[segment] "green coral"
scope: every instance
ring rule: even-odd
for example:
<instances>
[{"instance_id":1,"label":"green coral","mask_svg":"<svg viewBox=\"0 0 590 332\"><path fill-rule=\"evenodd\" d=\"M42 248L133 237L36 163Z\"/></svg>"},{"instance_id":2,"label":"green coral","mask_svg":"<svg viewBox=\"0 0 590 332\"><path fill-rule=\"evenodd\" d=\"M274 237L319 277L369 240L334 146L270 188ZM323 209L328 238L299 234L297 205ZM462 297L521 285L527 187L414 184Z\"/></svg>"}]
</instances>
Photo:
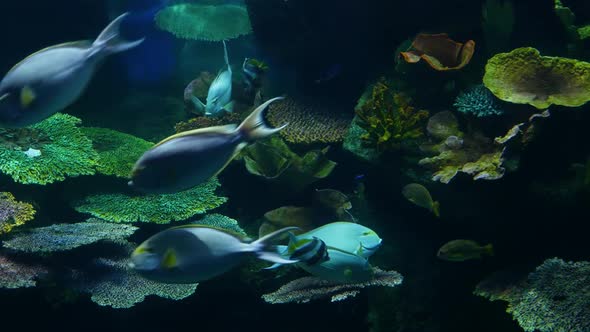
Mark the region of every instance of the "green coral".
<instances>
[{"instance_id":1,"label":"green coral","mask_svg":"<svg viewBox=\"0 0 590 332\"><path fill-rule=\"evenodd\" d=\"M3 234L8 233L15 227L20 226L33 219L36 212L32 205L28 203L16 201L15 197L10 192L0 192L0 235Z\"/></svg>"},{"instance_id":2,"label":"green coral","mask_svg":"<svg viewBox=\"0 0 590 332\"><path fill-rule=\"evenodd\" d=\"M580 38L581 40L590 38L590 24L577 29L577 31Z\"/></svg>"},{"instance_id":3,"label":"green coral","mask_svg":"<svg viewBox=\"0 0 590 332\"><path fill-rule=\"evenodd\" d=\"M169 32L180 38L192 40L219 41L236 38L240 36L250 34L252 29L248 13L245 7L234 5L206 5L190 3L182 3L167 7L158 12L155 19L157 26L161 29Z\"/></svg>"},{"instance_id":4,"label":"green coral","mask_svg":"<svg viewBox=\"0 0 590 332\"><path fill-rule=\"evenodd\" d=\"M422 110L417 110L410 105L411 100L406 96L400 93L397 93L389 86L392 85L383 78L372 87L371 96L360 102L356 109L356 113L360 120L358 124L368 132L361 137L367 145L376 147L379 151L396 150L400 149L403 143L420 138L424 136L423 123L428 118L429 112Z\"/></svg>"},{"instance_id":5,"label":"green coral","mask_svg":"<svg viewBox=\"0 0 590 332\"><path fill-rule=\"evenodd\" d=\"M555 57L541 56L538 50L529 47L516 49L508 53L497 54L490 59L485 67L484 84L495 96L504 101L521 104L529 104L539 109L545 109L553 104L571 107L581 106L590 100L590 63L574 59Z\"/></svg>"},{"instance_id":6,"label":"green coral","mask_svg":"<svg viewBox=\"0 0 590 332\"><path fill-rule=\"evenodd\" d=\"M99 128L85 127L81 130L86 136L90 138L96 151L98 152L99 158L98 164L96 168L97 172L106 175L111 175L123 178L129 178L134 164L144 152L151 148L154 144L134 136L105 128Z\"/></svg>"},{"instance_id":7,"label":"green coral","mask_svg":"<svg viewBox=\"0 0 590 332\"><path fill-rule=\"evenodd\" d=\"M369 132L359 125L360 119L356 116L355 116L346 135L344 139L343 148L362 160L373 163L377 162L381 156L381 152L375 147L368 146L367 144L362 144L364 143L362 137L366 137Z\"/></svg>"},{"instance_id":8,"label":"green coral","mask_svg":"<svg viewBox=\"0 0 590 332\"><path fill-rule=\"evenodd\" d=\"M209 210L216 208L226 202L228 198L216 196L215 191L221 184L214 178L207 182L189 190L172 194L156 194L132 196L118 193L114 194L104 194L89 196L74 207L79 212L88 213L98 218L113 222L145 222L163 224L187 219L197 214L202 214Z\"/></svg>"},{"instance_id":9,"label":"green coral","mask_svg":"<svg viewBox=\"0 0 590 332\"><path fill-rule=\"evenodd\" d=\"M94 174L98 158L98 154L92 149L92 143L77 126L82 120L72 116L58 113L43 121L29 127L29 130L39 137L46 137L36 144L15 146L5 143L0 145L0 171L12 177L15 182L26 184L39 184L43 185L63 180L67 177ZM14 134L26 132L18 129L5 129L3 134L5 142L9 141L15 144L23 141ZM28 149L34 149L40 152L40 156L30 156L25 153ZM6 139L12 135L13 139Z\"/></svg>"}]
</instances>

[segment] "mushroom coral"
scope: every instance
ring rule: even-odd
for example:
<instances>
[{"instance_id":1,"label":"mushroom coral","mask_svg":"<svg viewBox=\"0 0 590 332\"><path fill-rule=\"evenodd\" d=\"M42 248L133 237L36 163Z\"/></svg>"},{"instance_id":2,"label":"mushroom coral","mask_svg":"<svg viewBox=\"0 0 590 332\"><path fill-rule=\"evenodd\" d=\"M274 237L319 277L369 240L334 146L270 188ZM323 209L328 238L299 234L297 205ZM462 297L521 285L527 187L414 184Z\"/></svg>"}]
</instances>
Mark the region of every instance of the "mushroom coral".
<instances>
[{"instance_id":1,"label":"mushroom coral","mask_svg":"<svg viewBox=\"0 0 590 332\"><path fill-rule=\"evenodd\" d=\"M0 192L0 235L10 232L15 226L20 226L33 219L36 212L31 204L17 201L11 193L7 192Z\"/></svg>"},{"instance_id":2,"label":"mushroom coral","mask_svg":"<svg viewBox=\"0 0 590 332\"><path fill-rule=\"evenodd\" d=\"M571 107L581 106L590 100L590 63L568 58L541 56L538 50L528 47L526 48L518 48L508 53L497 54L490 59L486 65L483 83L495 96L504 101L520 104L529 104L539 109L545 109L553 104Z\"/></svg>"},{"instance_id":3,"label":"mushroom coral","mask_svg":"<svg viewBox=\"0 0 590 332\"><path fill-rule=\"evenodd\" d=\"M438 71L458 70L466 66L470 61L475 50L475 43L472 39L464 43L458 43L449 38L447 34L443 33L439 34L418 34L414 40L409 50L405 52L400 53L406 62L411 63L416 63L423 59L434 69Z\"/></svg>"}]
</instances>

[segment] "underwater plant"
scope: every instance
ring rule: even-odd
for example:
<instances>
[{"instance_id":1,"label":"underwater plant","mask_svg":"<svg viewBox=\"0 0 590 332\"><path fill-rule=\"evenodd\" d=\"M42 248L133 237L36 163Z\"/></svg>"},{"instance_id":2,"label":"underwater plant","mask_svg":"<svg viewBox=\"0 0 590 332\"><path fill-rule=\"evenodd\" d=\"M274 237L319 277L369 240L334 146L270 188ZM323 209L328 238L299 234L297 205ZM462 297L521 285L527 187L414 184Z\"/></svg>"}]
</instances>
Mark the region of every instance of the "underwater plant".
<instances>
[{"instance_id":1,"label":"underwater plant","mask_svg":"<svg viewBox=\"0 0 590 332\"><path fill-rule=\"evenodd\" d=\"M544 332L567 331L590 331L590 289L589 285L590 267L590 262L567 262L557 258L548 259L533 272L525 280L495 288L489 287L490 282L485 281L478 285L474 293L492 301L501 300L509 303L507 310L525 331L529 332L536 331Z\"/></svg>"},{"instance_id":2,"label":"underwater plant","mask_svg":"<svg viewBox=\"0 0 590 332\"><path fill-rule=\"evenodd\" d=\"M93 175L98 161L98 155L92 147L92 143L77 126L82 120L70 115L58 113L47 119L24 129L2 129L0 136L0 171L12 177L15 182L26 184L39 184L43 185L64 180L68 177L73 177L83 175ZM21 135L27 135L27 138L22 138Z\"/></svg>"},{"instance_id":3,"label":"underwater plant","mask_svg":"<svg viewBox=\"0 0 590 332\"><path fill-rule=\"evenodd\" d=\"M483 85L477 85L466 91L458 95L453 106L461 113L473 115L477 117L485 117L497 115L502 115L504 112L499 106L494 95Z\"/></svg>"},{"instance_id":4,"label":"underwater plant","mask_svg":"<svg viewBox=\"0 0 590 332\"><path fill-rule=\"evenodd\" d=\"M206 5L191 3L180 3L165 8L158 12L155 19L157 26L161 29L169 32L180 38L192 40L217 41L227 40L250 34L252 29L248 13L245 7L230 4Z\"/></svg>"},{"instance_id":5,"label":"underwater plant","mask_svg":"<svg viewBox=\"0 0 590 332\"><path fill-rule=\"evenodd\" d=\"M466 66L470 61L475 50L475 42L472 40L462 43L456 42L448 37L445 32L440 34L418 34L407 51L399 53L407 63L416 63L422 60L426 61L430 67L438 71L458 70Z\"/></svg>"},{"instance_id":6,"label":"underwater plant","mask_svg":"<svg viewBox=\"0 0 590 332\"><path fill-rule=\"evenodd\" d=\"M91 218L87 221L78 223L64 224L54 224L50 226L30 229L15 235L10 239L3 242L3 246L13 250L34 253L43 253L65 251L98 242L103 240L116 241L125 240L135 232L139 228L129 225L112 223Z\"/></svg>"},{"instance_id":7,"label":"underwater plant","mask_svg":"<svg viewBox=\"0 0 590 332\"><path fill-rule=\"evenodd\" d=\"M384 271L377 268L373 268L373 278L369 281L358 283L340 283L331 281L323 280L317 277L305 277L294 280L284 285L274 292L261 296L268 303L274 304L289 303L306 303L316 299L331 298L331 302L341 301L359 294L362 289L375 286L390 287L396 287L402 283L403 278L398 272L392 271Z\"/></svg>"},{"instance_id":8,"label":"underwater plant","mask_svg":"<svg viewBox=\"0 0 590 332\"><path fill-rule=\"evenodd\" d=\"M0 288L15 289L19 288L36 287L36 279L44 275L48 272L44 267L19 263L15 261L10 257L0 253Z\"/></svg>"},{"instance_id":9,"label":"underwater plant","mask_svg":"<svg viewBox=\"0 0 590 332\"><path fill-rule=\"evenodd\" d=\"M88 137L92 142L94 149L98 152L99 158L96 168L97 172L101 174L114 176L124 178L129 178L134 164L144 152L151 148L154 144L134 136L105 128L81 127L82 133Z\"/></svg>"},{"instance_id":10,"label":"underwater plant","mask_svg":"<svg viewBox=\"0 0 590 332\"><path fill-rule=\"evenodd\" d=\"M382 79L372 87L370 96L363 101L360 102L356 109L356 114L360 120L356 123L368 133L361 137L367 145L376 147L378 151L399 150L404 142L417 139L424 135L423 124L428 117L428 111L422 110L417 110L410 105L411 100L405 95L394 91L385 79Z\"/></svg>"},{"instance_id":11,"label":"underwater plant","mask_svg":"<svg viewBox=\"0 0 590 332\"><path fill-rule=\"evenodd\" d=\"M338 143L343 141L350 125L351 119L345 115L330 112L316 105L307 104L288 98L279 102L270 105L267 115L267 119L273 127L278 127L288 123L288 126L279 132L279 133L284 140L290 143L310 144L317 143Z\"/></svg>"},{"instance_id":12,"label":"underwater plant","mask_svg":"<svg viewBox=\"0 0 590 332\"><path fill-rule=\"evenodd\" d=\"M10 232L14 227L20 226L33 219L36 212L32 205L28 203L16 201L15 197L10 192L0 192L0 235Z\"/></svg>"},{"instance_id":13,"label":"underwater plant","mask_svg":"<svg viewBox=\"0 0 590 332\"><path fill-rule=\"evenodd\" d=\"M88 213L98 218L113 222L142 222L164 224L187 219L197 214L202 214L209 210L215 209L227 201L227 198L216 196L215 191L220 185L218 178L213 178L206 183L182 192L171 194L153 194L132 196L120 193L92 195L75 204L76 211L83 213Z\"/></svg>"},{"instance_id":14,"label":"underwater plant","mask_svg":"<svg viewBox=\"0 0 590 332\"><path fill-rule=\"evenodd\" d=\"M529 104L539 109L545 109L553 104L562 106L575 107L581 106L590 100L590 63L568 58L541 56L538 50L530 47L518 48L508 53L497 54L490 59L486 65L483 83L495 96L504 101L520 104Z\"/></svg>"}]
</instances>

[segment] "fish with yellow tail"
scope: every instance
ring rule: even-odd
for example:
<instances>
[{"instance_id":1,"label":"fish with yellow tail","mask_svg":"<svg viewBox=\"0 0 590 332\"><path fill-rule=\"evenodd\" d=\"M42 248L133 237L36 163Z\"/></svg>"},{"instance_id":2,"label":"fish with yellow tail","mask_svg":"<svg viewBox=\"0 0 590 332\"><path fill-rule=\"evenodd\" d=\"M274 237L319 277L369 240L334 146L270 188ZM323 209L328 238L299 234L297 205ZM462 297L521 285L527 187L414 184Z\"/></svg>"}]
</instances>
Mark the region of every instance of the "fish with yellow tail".
<instances>
[{"instance_id":1,"label":"fish with yellow tail","mask_svg":"<svg viewBox=\"0 0 590 332\"><path fill-rule=\"evenodd\" d=\"M438 201L434 201L430 193L427 188L422 185L415 183L406 185L402 190L402 195L409 201L418 206L426 209L432 212L436 217L440 217L440 205Z\"/></svg>"},{"instance_id":2,"label":"fish with yellow tail","mask_svg":"<svg viewBox=\"0 0 590 332\"><path fill-rule=\"evenodd\" d=\"M139 45L144 40L128 41L119 38L119 27L128 14L123 14L107 26L94 42L86 41L66 43L46 48L29 56L13 67L0 82L0 127L23 127L39 122L72 104L84 91L101 61L111 54L126 51Z\"/></svg>"},{"instance_id":3,"label":"fish with yellow tail","mask_svg":"<svg viewBox=\"0 0 590 332\"><path fill-rule=\"evenodd\" d=\"M212 127L183 132L169 137L160 142L142 155L134 166L129 185L140 191L148 193L175 193L191 188L205 182L222 171L245 146L259 139L267 137L276 133L283 129L286 125L276 128L268 127L264 120L264 113L272 102L282 99L282 97L277 97L267 101L255 109L239 126L233 125Z\"/></svg>"},{"instance_id":4,"label":"fish with yellow tail","mask_svg":"<svg viewBox=\"0 0 590 332\"><path fill-rule=\"evenodd\" d=\"M475 259L480 259L484 256L493 256L494 253L492 244L488 244L483 246L474 241L470 240L457 239L446 243L438 250L437 257L440 259L448 261L459 262Z\"/></svg>"},{"instance_id":5,"label":"fish with yellow tail","mask_svg":"<svg viewBox=\"0 0 590 332\"><path fill-rule=\"evenodd\" d=\"M130 267L147 279L165 283L179 284L194 283L207 280L224 273L237 266L247 258L252 256L265 261L281 264L293 264L299 260L286 258L279 254L270 243L274 240L282 237L285 233L298 229L297 227L289 227L276 231L250 243L238 235L225 230L199 225L186 225L168 229L157 234L148 239L135 249L131 256Z\"/></svg>"}]
</instances>

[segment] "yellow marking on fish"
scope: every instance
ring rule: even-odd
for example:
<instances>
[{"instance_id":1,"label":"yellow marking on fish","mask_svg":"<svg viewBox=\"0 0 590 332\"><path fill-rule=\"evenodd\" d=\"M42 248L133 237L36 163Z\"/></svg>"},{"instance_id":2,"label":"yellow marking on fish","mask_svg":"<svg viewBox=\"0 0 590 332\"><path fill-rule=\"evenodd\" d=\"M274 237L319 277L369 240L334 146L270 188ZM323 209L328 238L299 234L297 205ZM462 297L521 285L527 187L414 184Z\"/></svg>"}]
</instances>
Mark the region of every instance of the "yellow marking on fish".
<instances>
[{"instance_id":1,"label":"yellow marking on fish","mask_svg":"<svg viewBox=\"0 0 590 332\"><path fill-rule=\"evenodd\" d=\"M135 249L133 254L138 255L148 253L150 252L150 249L148 247L144 246L140 246Z\"/></svg>"},{"instance_id":2,"label":"yellow marking on fish","mask_svg":"<svg viewBox=\"0 0 590 332\"><path fill-rule=\"evenodd\" d=\"M352 277L352 270L350 268L346 268L344 271L344 276L348 278Z\"/></svg>"},{"instance_id":3,"label":"yellow marking on fish","mask_svg":"<svg viewBox=\"0 0 590 332\"><path fill-rule=\"evenodd\" d=\"M36 95L34 91L28 86L24 86L21 90L20 99L21 106L24 108L28 108L34 101L36 99Z\"/></svg>"},{"instance_id":4,"label":"yellow marking on fish","mask_svg":"<svg viewBox=\"0 0 590 332\"><path fill-rule=\"evenodd\" d=\"M175 251L172 249L168 249L164 255L163 260L162 258L161 266L167 269L169 269L173 268L177 266L177 257Z\"/></svg>"}]
</instances>

